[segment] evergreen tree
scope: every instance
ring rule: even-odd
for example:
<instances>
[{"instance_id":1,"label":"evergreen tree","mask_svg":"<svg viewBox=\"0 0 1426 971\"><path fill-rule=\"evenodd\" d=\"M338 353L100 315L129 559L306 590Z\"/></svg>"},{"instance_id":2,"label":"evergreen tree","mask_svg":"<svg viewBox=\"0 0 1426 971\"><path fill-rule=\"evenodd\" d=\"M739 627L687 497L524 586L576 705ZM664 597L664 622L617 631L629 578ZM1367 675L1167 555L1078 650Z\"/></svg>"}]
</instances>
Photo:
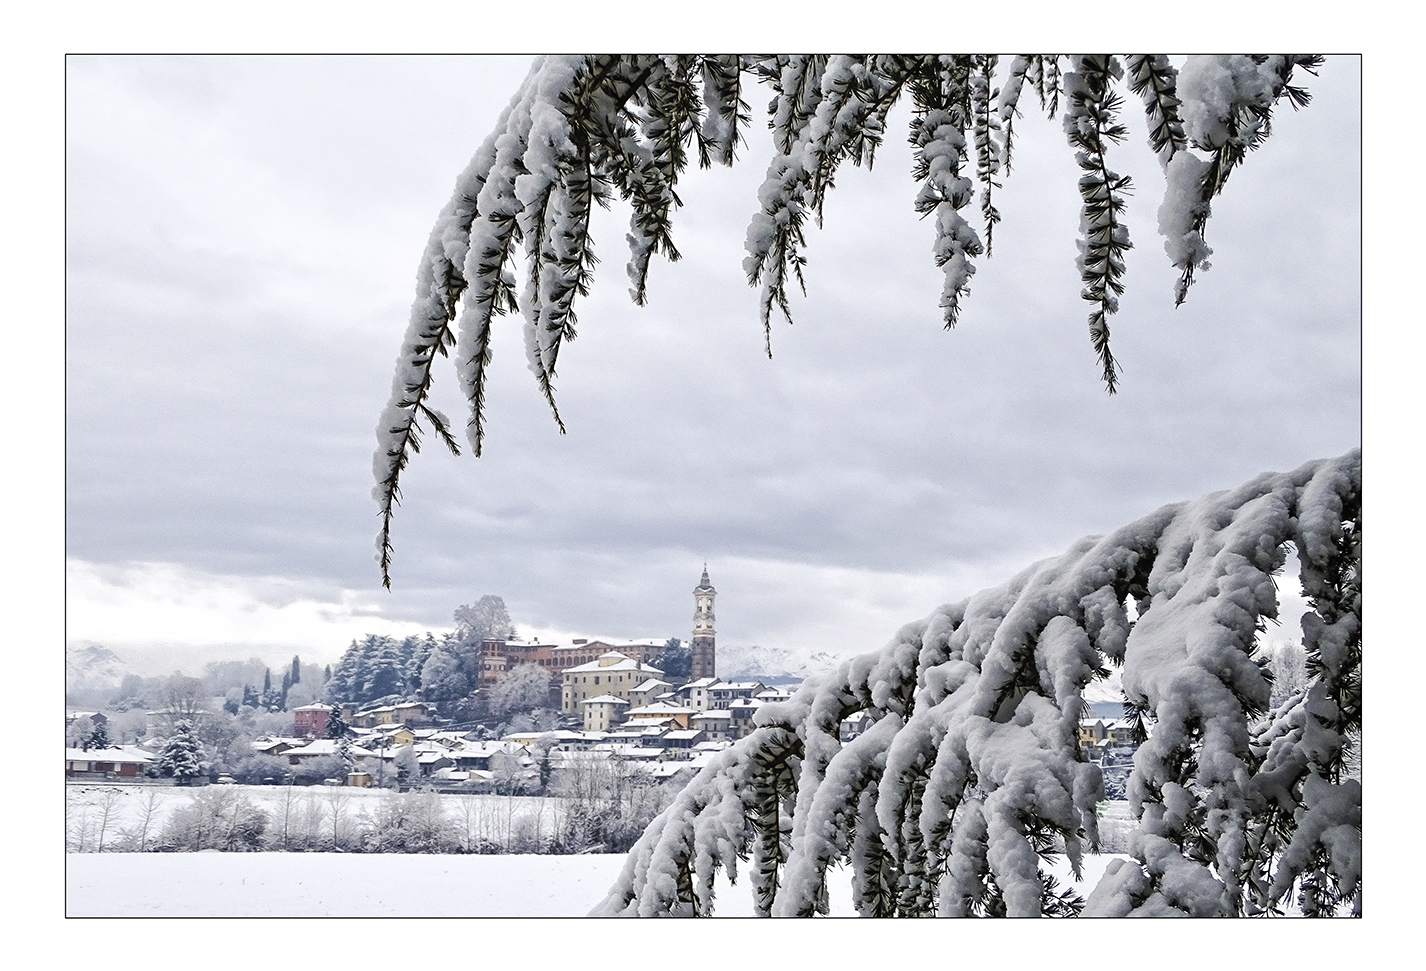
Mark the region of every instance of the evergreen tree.
<instances>
[{"instance_id":1,"label":"evergreen tree","mask_svg":"<svg viewBox=\"0 0 1426 971\"><path fill-rule=\"evenodd\" d=\"M400 748L392 760L396 775L398 787L404 789L418 780L420 775L419 762L413 746L407 745Z\"/></svg>"},{"instance_id":2,"label":"evergreen tree","mask_svg":"<svg viewBox=\"0 0 1426 971\"><path fill-rule=\"evenodd\" d=\"M1362 784L1350 774L1350 755L1361 732L1361 455L1360 450L1160 510L1103 538L1083 539L1062 556L1035 564L1007 582L906 626L886 649L844 661L832 675L808 682L790 701L761 708L753 733L715 757L646 831L598 913L641 915L710 913L715 869L750 857L753 894L760 915L809 915L826 910L826 874L838 861L851 864L858 912L872 916L1091 914L1096 915L1253 915L1277 912L1293 896L1308 916L1361 909ZM1077 738L1085 688L1120 667L1127 714L1143 724L1127 794L1138 819L1129 860L1114 860L1083 904L1053 887L1040 861L1062 851L1078 875L1083 852L1099 844L1096 802L1104 797L1100 767L1082 756ZM1269 707L1272 684L1257 654L1259 632L1278 610L1274 578L1294 547L1312 609L1302 620L1308 684L1276 710ZM842 744L840 722L858 711L871 715L870 729Z\"/></svg>"},{"instance_id":3,"label":"evergreen tree","mask_svg":"<svg viewBox=\"0 0 1426 971\"><path fill-rule=\"evenodd\" d=\"M159 768L164 775L176 778L179 785L190 785L193 778L208 771L208 765L204 760L204 748L196 735L191 721L183 720L177 723L173 734L166 743L160 755Z\"/></svg>"},{"instance_id":4,"label":"evergreen tree","mask_svg":"<svg viewBox=\"0 0 1426 971\"><path fill-rule=\"evenodd\" d=\"M712 761L645 832L600 912L647 915L710 913L715 869L749 857L758 912L793 915L825 911L828 867L847 861L862 914L1270 914L1294 894L1306 914L1361 903L1361 787L1349 769L1361 725L1361 455L1355 452L1155 513L902 629L893 643L805 686L791 701L763 709L752 734ZM426 427L458 454L450 422L428 404L435 355L452 355L468 409L466 444L480 455L494 316L522 311L529 366L562 432L553 379L593 267L591 208L617 193L634 207L628 271L635 303L644 304L652 254L678 258L671 231L677 181L696 150L700 165L731 164L749 113L744 81L770 86L769 125L775 150L746 238L745 271L758 296L768 353L774 308L790 321L789 287L802 284L805 239L843 162L870 166L893 104L911 99L916 211L933 218L943 324L954 326L1000 217L993 197L1010 171L1015 123L1029 90L1062 127L1082 172L1077 268L1099 371L1110 394L1120 381L1108 328L1125 288L1129 180L1112 169L1113 146L1124 138L1124 88L1140 106L1167 185L1157 223L1176 276L1176 304L1208 264L1205 224L1230 175L1270 134L1276 108L1308 104L1300 79L1323 61L1315 55L1218 55L1189 58L1178 71L1164 55L1019 55L1003 66L994 55L589 56L541 58L463 174L429 239L389 401L379 420L376 463L382 581L390 585L391 527L401 476ZM1127 715L1147 727L1127 789L1139 818L1130 861L1115 861L1086 902L1054 887L1039 862L1061 848L1077 872L1084 849L1097 845L1098 766L1083 760L1076 735L1086 685L1122 665ZM1259 627L1278 610L1271 580L1294 545L1312 608L1303 624L1309 686L1274 710L1269 679L1255 654ZM844 746L837 735L841 719L863 711L872 727ZM527 288L517 295L513 269L523 243ZM966 217L979 188L980 229Z\"/></svg>"},{"instance_id":5,"label":"evergreen tree","mask_svg":"<svg viewBox=\"0 0 1426 971\"><path fill-rule=\"evenodd\" d=\"M471 691L471 685L456 655L437 645L427 658L420 675L421 694L423 698L436 704L442 712L459 700L463 699Z\"/></svg>"},{"instance_id":6,"label":"evergreen tree","mask_svg":"<svg viewBox=\"0 0 1426 971\"><path fill-rule=\"evenodd\" d=\"M344 777L354 771L356 764L356 760L352 750L352 743L350 737L345 733L337 737L336 754L343 767Z\"/></svg>"},{"instance_id":7,"label":"evergreen tree","mask_svg":"<svg viewBox=\"0 0 1426 971\"><path fill-rule=\"evenodd\" d=\"M281 692L274 690L272 686L271 668L265 668L263 688L260 698L260 707L269 712L282 710Z\"/></svg>"},{"instance_id":8,"label":"evergreen tree","mask_svg":"<svg viewBox=\"0 0 1426 971\"><path fill-rule=\"evenodd\" d=\"M406 684L402 693L411 698L424 697L425 681L423 677L423 671L432 653L438 649L440 644L430 631L419 637L413 636L402 641L403 656L405 660L404 674Z\"/></svg>"},{"instance_id":9,"label":"evergreen tree","mask_svg":"<svg viewBox=\"0 0 1426 971\"><path fill-rule=\"evenodd\" d=\"M327 719L326 730L326 738L331 739L339 739L347 737L350 733L350 728L344 720L339 705L333 705Z\"/></svg>"},{"instance_id":10,"label":"evergreen tree","mask_svg":"<svg viewBox=\"0 0 1426 971\"><path fill-rule=\"evenodd\" d=\"M664 671L664 676L675 681L688 679L692 672L692 650L690 645L684 645L678 637L671 637L664 645L654 665Z\"/></svg>"},{"instance_id":11,"label":"evergreen tree","mask_svg":"<svg viewBox=\"0 0 1426 971\"><path fill-rule=\"evenodd\" d=\"M106 723L101 721L95 723L92 731L89 735L87 741L90 748L99 749L109 748L111 743L107 728Z\"/></svg>"},{"instance_id":12,"label":"evergreen tree","mask_svg":"<svg viewBox=\"0 0 1426 971\"><path fill-rule=\"evenodd\" d=\"M301 682L301 665L300 656L294 655L291 664L289 685L296 684Z\"/></svg>"}]
</instances>

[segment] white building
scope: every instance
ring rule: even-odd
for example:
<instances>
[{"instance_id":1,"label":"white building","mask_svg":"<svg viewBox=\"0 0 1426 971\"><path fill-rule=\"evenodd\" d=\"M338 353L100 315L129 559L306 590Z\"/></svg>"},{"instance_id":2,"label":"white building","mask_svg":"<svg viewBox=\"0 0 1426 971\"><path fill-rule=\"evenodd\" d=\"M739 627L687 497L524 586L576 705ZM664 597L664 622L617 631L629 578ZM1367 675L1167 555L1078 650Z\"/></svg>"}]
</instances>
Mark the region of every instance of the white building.
<instances>
[{"instance_id":1,"label":"white building","mask_svg":"<svg viewBox=\"0 0 1426 971\"><path fill-rule=\"evenodd\" d=\"M629 707L629 701L613 695L602 695L597 697L584 700L580 702L582 708L584 732L605 732L623 720L623 711Z\"/></svg>"},{"instance_id":2,"label":"white building","mask_svg":"<svg viewBox=\"0 0 1426 971\"><path fill-rule=\"evenodd\" d=\"M611 651L602 655L594 662L566 669L562 674L561 709L564 714L582 714L582 702L605 695L609 695L627 702L632 691L652 678L660 678L664 672L650 665L638 661L618 652Z\"/></svg>"}]
</instances>

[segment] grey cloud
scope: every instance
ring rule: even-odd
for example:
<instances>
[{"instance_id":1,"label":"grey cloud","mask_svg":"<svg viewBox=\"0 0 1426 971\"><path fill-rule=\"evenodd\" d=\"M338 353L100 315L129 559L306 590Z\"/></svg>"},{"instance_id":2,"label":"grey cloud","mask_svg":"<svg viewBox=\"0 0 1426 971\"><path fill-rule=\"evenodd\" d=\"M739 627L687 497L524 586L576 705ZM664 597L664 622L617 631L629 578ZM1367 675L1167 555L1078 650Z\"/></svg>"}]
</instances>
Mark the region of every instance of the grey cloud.
<instances>
[{"instance_id":1,"label":"grey cloud","mask_svg":"<svg viewBox=\"0 0 1426 971\"><path fill-rule=\"evenodd\" d=\"M276 195L262 204L292 220L262 233L228 207L194 220L162 190L168 163L103 127L72 126L67 389L67 551L92 562L170 561L241 576L288 575L308 590L369 592L392 618L448 626L454 605L499 592L523 625L644 636L686 635L689 590L704 558L785 570L786 585L741 590L738 576L714 577L735 604L719 627L763 643L832 610L813 576L948 577L945 600L970 594L948 579L1010 570L1171 502L1350 447L1360 441L1360 216L1350 155L1338 180L1325 187L1298 147L1352 123L1356 78L1325 69L1318 104L1281 122L1273 140L1235 176L1209 224L1216 262L1178 311L1154 226L1160 178L1146 150L1124 148L1141 188L1133 201L1130 291L1112 325L1125 383L1113 399L1099 385L1074 271L1075 171L1056 125L1025 125L1016 171L1001 193L995 257L981 261L960 327L941 329L929 228L911 212L912 186L891 139L872 174L849 172L829 199L826 229L809 234L809 295L794 302L795 326L775 323L771 362L740 265L742 237L765 165L753 148L732 172L689 172L674 230L686 260L653 267L650 307L632 307L623 278L625 209L600 215L595 289L580 307L579 338L562 351L557 393L570 433L560 437L525 365L518 320L498 322L484 457L452 459L432 440L411 465L396 523L395 592L378 594L370 481L373 426L388 389L421 245L451 184L523 74L524 64L441 66L281 61L187 64L206 79L194 103L142 94L119 72L85 74L70 100L104 97L168 116L175 131L204 126ZM437 402L459 425L464 415L451 368L440 362Z\"/></svg>"}]
</instances>

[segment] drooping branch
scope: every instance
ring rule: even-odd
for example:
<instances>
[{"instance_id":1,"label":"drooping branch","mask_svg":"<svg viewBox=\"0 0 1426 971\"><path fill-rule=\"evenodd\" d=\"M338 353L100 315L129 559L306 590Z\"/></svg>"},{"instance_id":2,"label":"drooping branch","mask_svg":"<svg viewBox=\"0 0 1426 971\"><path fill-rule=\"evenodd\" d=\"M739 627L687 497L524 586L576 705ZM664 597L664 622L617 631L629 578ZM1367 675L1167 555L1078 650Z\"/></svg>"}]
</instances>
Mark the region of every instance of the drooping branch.
<instances>
[{"instance_id":1,"label":"drooping branch","mask_svg":"<svg viewBox=\"0 0 1426 971\"><path fill-rule=\"evenodd\" d=\"M1076 160L1084 174L1079 181L1082 204L1078 265L1084 286L1081 297L1095 305L1089 316L1091 343L1101 363L1103 381L1111 395L1116 389L1118 368L1109 346L1110 338L1107 317L1118 310L1118 299L1124 291L1125 254L1131 245L1123 218L1131 180L1110 170L1105 160L1108 143L1122 141L1128 131L1115 120L1122 101L1112 89L1112 82L1123 73L1115 58L1104 55L1087 55L1075 58L1076 70L1064 78L1068 105L1064 123L1071 145L1077 149Z\"/></svg>"},{"instance_id":2,"label":"drooping branch","mask_svg":"<svg viewBox=\"0 0 1426 971\"><path fill-rule=\"evenodd\" d=\"M588 224L593 203L606 205L615 192L631 207L628 274L634 303L644 305L652 256L679 259L672 232L677 182L695 151L701 165L732 164L748 115L745 91L747 80L772 88L768 116L775 155L759 193L743 266L750 284L760 287L760 315L769 355L773 307L791 321L789 287L805 288L807 216L819 221L841 162L871 166L891 109L910 91L917 211L934 217L933 258L944 274L940 303L947 328L957 322L978 255L986 254L1000 215L991 195L1011 169L1012 129L1022 91L1030 87L1052 118L1066 102L1065 124L1079 155L1084 218L1079 266L1090 313L1090 336L1109 392L1119 381L1107 323L1123 290L1126 179L1106 167L1104 147L1123 137L1116 86L1122 72L1111 55L1072 55L1072 73L1062 73L1059 55L1018 55L995 90L998 59L992 55L677 55L567 55L540 58L465 171L428 242L388 404L379 419L373 493L382 515L377 545L384 583L390 586L391 526L404 468L419 447L422 419L452 448L456 444L446 419L428 405L434 356L454 352L459 385L469 407L466 438L477 457L483 451L492 319L523 310L527 360L562 432L553 383L561 347L575 337L576 299L587 293L596 260ZM1308 55L1191 57L1177 74L1164 55L1131 55L1129 88L1144 101L1150 141L1164 164L1167 190L1158 216L1169 258L1181 273L1175 300L1180 303L1211 252L1203 240L1211 203L1231 171L1270 134L1272 107L1283 96L1296 108L1310 97L1293 79L1298 69L1314 72L1323 59ZM962 213L980 183L984 240ZM523 296L517 296L512 264L522 242L528 261Z\"/></svg>"},{"instance_id":3,"label":"drooping branch","mask_svg":"<svg viewBox=\"0 0 1426 971\"><path fill-rule=\"evenodd\" d=\"M1211 251L1204 241L1204 230L1211 211L1211 200L1220 194L1231 172L1244 160L1248 151L1260 147L1271 132L1271 112L1278 99L1285 95L1296 109L1311 100L1305 89L1289 83L1297 66L1313 74L1323 60L1319 55L1216 55L1191 58L1179 74L1177 88L1185 136L1194 147L1211 154L1207 160L1185 151L1176 152L1166 168L1168 185L1159 217L1160 231L1166 238L1166 250L1181 274L1175 288L1176 306L1184 301L1197 269L1205 268Z\"/></svg>"}]
</instances>

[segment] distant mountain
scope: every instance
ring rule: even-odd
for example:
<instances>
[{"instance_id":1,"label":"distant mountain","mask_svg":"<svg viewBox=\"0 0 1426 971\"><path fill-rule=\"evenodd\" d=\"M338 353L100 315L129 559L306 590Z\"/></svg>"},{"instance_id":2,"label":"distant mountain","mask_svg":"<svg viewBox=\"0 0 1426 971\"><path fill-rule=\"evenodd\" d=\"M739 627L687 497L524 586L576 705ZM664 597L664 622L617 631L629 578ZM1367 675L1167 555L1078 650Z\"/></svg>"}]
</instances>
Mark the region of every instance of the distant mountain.
<instances>
[{"instance_id":1,"label":"distant mountain","mask_svg":"<svg viewBox=\"0 0 1426 971\"><path fill-rule=\"evenodd\" d=\"M1101 701L1090 703L1092 717L1098 719L1119 719L1124 717L1123 701Z\"/></svg>"},{"instance_id":2,"label":"distant mountain","mask_svg":"<svg viewBox=\"0 0 1426 971\"><path fill-rule=\"evenodd\" d=\"M785 648L772 648L757 646L733 646L720 644L717 648L717 662L718 676L726 681L757 680L770 684L800 681L814 674L823 674L834 668L840 659L824 652L815 652L809 655L797 653Z\"/></svg>"},{"instance_id":3,"label":"distant mountain","mask_svg":"<svg viewBox=\"0 0 1426 971\"><path fill-rule=\"evenodd\" d=\"M787 649L756 646L735 646L719 644L717 648L717 675L725 681L759 680L767 684L798 682L812 675L829 673L843 658L818 651L809 655ZM1095 711L1096 717L1122 717L1123 693L1118 669L1112 668L1107 679L1092 682L1083 691L1083 699Z\"/></svg>"},{"instance_id":4,"label":"distant mountain","mask_svg":"<svg viewBox=\"0 0 1426 971\"><path fill-rule=\"evenodd\" d=\"M71 695L116 690L129 672L120 657L112 651L99 645L67 646L66 653L66 693Z\"/></svg>"}]
</instances>

